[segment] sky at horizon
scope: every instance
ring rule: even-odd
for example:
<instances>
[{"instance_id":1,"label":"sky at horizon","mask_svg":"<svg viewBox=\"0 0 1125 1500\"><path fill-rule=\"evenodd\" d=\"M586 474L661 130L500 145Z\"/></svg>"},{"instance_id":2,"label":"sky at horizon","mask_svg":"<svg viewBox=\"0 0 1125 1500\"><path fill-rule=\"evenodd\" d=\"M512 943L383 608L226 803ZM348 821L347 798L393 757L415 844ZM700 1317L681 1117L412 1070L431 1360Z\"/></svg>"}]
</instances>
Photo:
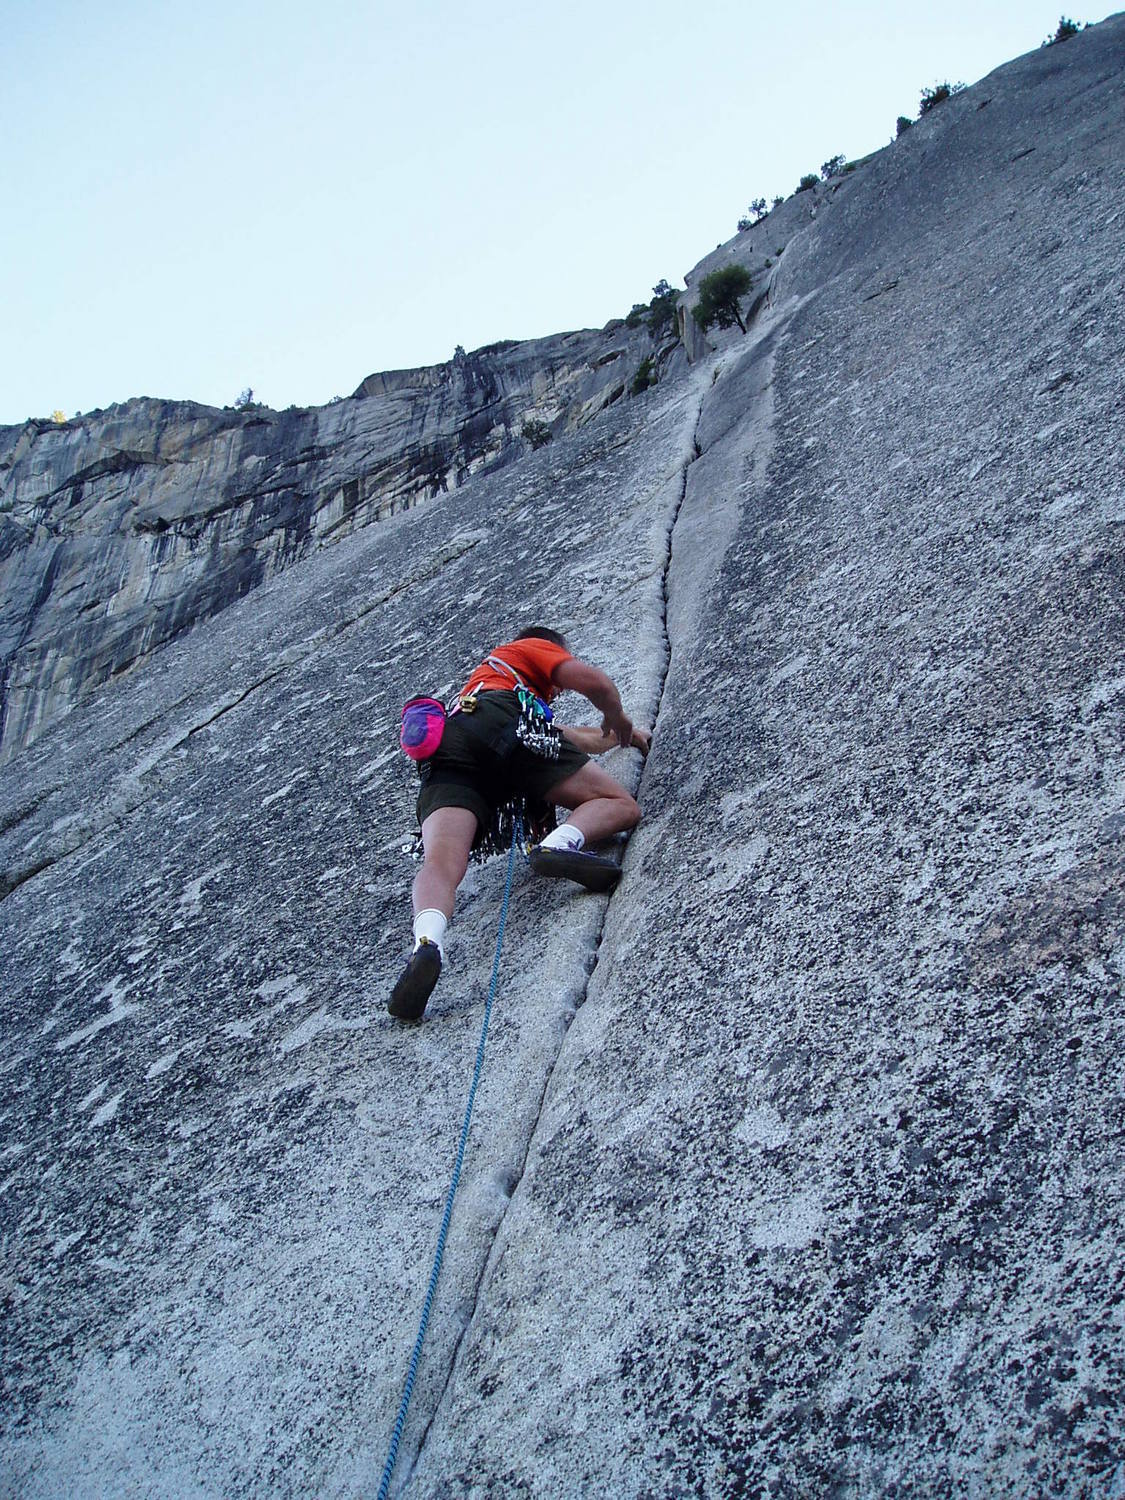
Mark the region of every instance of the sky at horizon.
<instances>
[{"instance_id":1,"label":"sky at horizon","mask_svg":"<svg viewBox=\"0 0 1125 1500\"><path fill-rule=\"evenodd\" d=\"M369 372L446 361L455 349L599 326L647 298L661 277L681 287L686 271L731 235L752 198L785 196L832 155L862 156L889 143L899 114L916 115L922 89L944 79L969 83L1040 44L1059 22L1056 7L1008 0L953 1L911 16L899 5L792 0L786 7L699 0L694 5L573 0L568 10L497 2L471 9L445 0L419 0L412 6L327 0L318 7L201 1L193 8L128 2L85 8L72 0L0 1L0 157L7 224L0 238L0 424L102 407L140 395L230 404L247 385L271 407L319 404L352 391Z\"/></svg>"}]
</instances>

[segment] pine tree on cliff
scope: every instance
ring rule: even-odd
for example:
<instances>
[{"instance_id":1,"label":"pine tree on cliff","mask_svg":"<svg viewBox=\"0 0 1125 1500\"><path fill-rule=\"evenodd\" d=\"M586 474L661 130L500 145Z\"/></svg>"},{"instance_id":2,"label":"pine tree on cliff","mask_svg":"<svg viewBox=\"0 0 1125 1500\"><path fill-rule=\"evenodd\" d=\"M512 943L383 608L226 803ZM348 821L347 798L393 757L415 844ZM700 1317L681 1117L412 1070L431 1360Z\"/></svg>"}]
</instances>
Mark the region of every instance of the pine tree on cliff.
<instances>
[{"instance_id":1,"label":"pine tree on cliff","mask_svg":"<svg viewBox=\"0 0 1125 1500\"><path fill-rule=\"evenodd\" d=\"M693 310L693 318L705 332L714 323L723 329L737 325L744 335L747 331L739 309L739 300L750 292L752 281L751 275L744 266L733 264L714 271L703 277L700 283L700 298Z\"/></svg>"}]
</instances>

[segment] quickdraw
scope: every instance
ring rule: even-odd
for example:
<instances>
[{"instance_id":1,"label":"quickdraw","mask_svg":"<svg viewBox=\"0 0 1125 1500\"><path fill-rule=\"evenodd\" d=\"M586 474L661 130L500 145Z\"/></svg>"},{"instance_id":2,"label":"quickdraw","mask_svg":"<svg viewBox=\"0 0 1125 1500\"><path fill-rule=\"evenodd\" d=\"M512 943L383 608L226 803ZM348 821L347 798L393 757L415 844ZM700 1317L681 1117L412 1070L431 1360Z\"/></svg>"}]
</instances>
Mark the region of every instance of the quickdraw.
<instances>
[{"instance_id":1,"label":"quickdraw","mask_svg":"<svg viewBox=\"0 0 1125 1500\"><path fill-rule=\"evenodd\" d=\"M517 671L501 657L494 654L486 658L487 664L510 675L515 684L515 690L520 706L520 715L516 728L517 739L529 750L545 759L558 760L562 739L560 729L554 724L552 711L545 701L531 690Z\"/></svg>"},{"instance_id":2,"label":"quickdraw","mask_svg":"<svg viewBox=\"0 0 1125 1500\"><path fill-rule=\"evenodd\" d=\"M521 711L516 730L517 738L527 749L547 760L558 760L562 738L560 731L554 723L551 708L528 688L521 686L516 689Z\"/></svg>"}]
</instances>

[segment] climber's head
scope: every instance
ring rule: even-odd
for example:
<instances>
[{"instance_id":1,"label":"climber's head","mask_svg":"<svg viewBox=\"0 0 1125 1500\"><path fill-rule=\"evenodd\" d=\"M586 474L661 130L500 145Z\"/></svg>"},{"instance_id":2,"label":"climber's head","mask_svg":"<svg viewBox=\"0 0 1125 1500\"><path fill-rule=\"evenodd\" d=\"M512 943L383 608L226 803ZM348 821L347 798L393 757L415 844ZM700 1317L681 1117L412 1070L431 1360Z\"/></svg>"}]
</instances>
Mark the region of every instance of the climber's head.
<instances>
[{"instance_id":1,"label":"climber's head","mask_svg":"<svg viewBox=\"0 0 1125 1500\"><path fill-rule=\"evenodd\" d=\"M569 650L568 644L562 634L549 628L536 625L521 631L517 639L535 638L544 639L557 645L564 649Z\"/></svg>"}]
</instances>

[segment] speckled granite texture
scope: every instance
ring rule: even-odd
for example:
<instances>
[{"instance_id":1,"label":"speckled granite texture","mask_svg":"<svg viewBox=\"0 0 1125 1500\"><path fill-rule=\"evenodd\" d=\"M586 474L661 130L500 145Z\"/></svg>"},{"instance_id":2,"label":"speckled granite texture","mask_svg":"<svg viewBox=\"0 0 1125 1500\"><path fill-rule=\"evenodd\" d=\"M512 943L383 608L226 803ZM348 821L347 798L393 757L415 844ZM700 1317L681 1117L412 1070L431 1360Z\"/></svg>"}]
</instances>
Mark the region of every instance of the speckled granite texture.
<instances>
[{"instance_id":1,"label":"speckled granite texture","mask_svg":"<svg viewBox=\"0 0 1125 1500\"><path fill-rule=\"evenodd\" d=\"M421 1028L396 1027L381 1009L406 945L410 783L394 744L401 698L452 685L480 647L530 615L554 619L657 726L621 887L606 901L517 876L498 1003L451 1241L392 1492L407 1496L1125 1496L1123 1252L1125 889L1125 17L1001 68L861 167L716 253L758 264L766 236L791 230L749 335L722 335L692 368L544 451L316 555L165 649L0 773L3 1071L4 1423L0 1475L11 1494L367 1496L376 1489L414 1335L474 1055L505 871L500 861L470 874L444 978Z\"/></svg>"}]
</instances>

